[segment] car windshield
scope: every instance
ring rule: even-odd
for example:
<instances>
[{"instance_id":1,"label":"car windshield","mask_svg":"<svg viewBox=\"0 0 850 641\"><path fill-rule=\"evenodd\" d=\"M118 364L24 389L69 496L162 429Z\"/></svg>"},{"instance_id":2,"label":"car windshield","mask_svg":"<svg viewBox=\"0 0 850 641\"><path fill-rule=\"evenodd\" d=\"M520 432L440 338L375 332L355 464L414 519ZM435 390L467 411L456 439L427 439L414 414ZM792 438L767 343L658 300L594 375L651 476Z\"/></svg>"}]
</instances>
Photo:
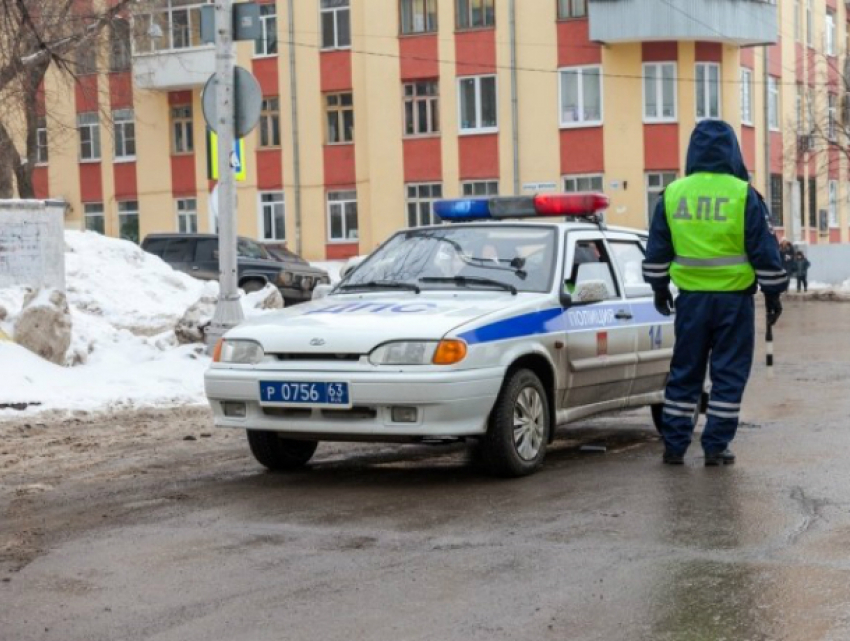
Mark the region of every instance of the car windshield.
<instances>
[{"instance_id":1,"label":"car windshield","mask_svg":"<svg viewBox=\"0 0 850 641\"><path fill-rule=\"evenodd\" d=\"M266 250L260 244L245 238L239 238L237 242L237 252L239 257L255 259L271 259Z\"/></svg>"},{"instance_id":2,"label":"car windshield","mask_svg":"<svg viewBox=\"0 0 850 641\"><path fill-rule=\"evenodd\" d=\"M551 287L555 248L555 228L502 225L475 225L407 230L393 237L373 254L342 283L350 288L376 282L408 283L420 285L422 289L515 289L521 292L548 292Z\"/></svg>"}]
</instances>

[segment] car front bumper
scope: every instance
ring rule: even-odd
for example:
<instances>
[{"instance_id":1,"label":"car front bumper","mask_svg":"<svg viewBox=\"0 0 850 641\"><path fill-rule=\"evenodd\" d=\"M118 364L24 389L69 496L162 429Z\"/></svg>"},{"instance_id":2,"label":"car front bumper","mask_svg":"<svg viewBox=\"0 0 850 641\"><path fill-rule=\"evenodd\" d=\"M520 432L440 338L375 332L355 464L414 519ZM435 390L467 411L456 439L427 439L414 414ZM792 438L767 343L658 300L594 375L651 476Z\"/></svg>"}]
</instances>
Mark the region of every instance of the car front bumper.
<instances>
[{"instance_id":1,"label":"car front bumper","mask_svg":"<svg viewBox=\"0 0 850 641\"><path fill-rule=\"evenodd\" d=\"M321 440L391 441L409 441L483 435L486 431L488 417L501 387L505 370L498 368L427 373L310 371L266 371L211 368L205 374L205 390L214 414L215 426L276 431L297 437ZM344 381L348 383L352 409L286 408L270 403L260 403L260 380L309 382ZM417 420L408 424L392 421L392 407L416 407ZM245 402L247 415L243 418L224 416L222 402Z\"/></svg>"}]
</instances>

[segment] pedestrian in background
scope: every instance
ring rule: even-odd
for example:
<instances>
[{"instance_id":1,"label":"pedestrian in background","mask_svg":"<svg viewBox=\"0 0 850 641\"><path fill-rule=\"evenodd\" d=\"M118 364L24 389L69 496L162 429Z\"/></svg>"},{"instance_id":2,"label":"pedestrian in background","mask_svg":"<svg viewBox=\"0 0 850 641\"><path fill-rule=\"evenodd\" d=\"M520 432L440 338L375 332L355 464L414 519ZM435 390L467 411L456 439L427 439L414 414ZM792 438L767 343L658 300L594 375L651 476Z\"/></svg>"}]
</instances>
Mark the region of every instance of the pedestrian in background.
<instances>
[{"instance_id":1,"label":"pedestrian in background","mask_svg":"<svg viewBox=\"0 0 850 641\"><path fill-rule=\"evenodd\" d=\"M780 241L780 254L783 267L788 275L791 276L795 268L795 251L792 243L785 238Z\"/></svg>"},{"instance_id":2,"label":"pedestrian in background","mask_svg":"<svg viewBox=\"0 0 850 641\"><path fill-rule=\"evenodd\" d=\"M669 184L654 211L643 269L644 277L654 290L656 311L665 316L672 314L674 302L669 287L671 279L680 291L675 303L675 346L665 393L661 432L665 445L664 464L681 465L691 441L708 365L712 384L707 412L707 421L701 440L707 467L734 463L735 457L728 447L736 434L744 390L751 370L755 339L755 314L754 295L759 285L764 295L769 324L775 323L782 311L780 296L788 287L788 278L769 219L769 211L763 199L748 183L749 175L733 128L723 121L707 120L699 123L691 136L686 162L686 177Z\"/></svg>"},{"instance_id":3,"label":"pedestrian in background","mask_svg":"<svg viewBox=\"0 0 850 641\"><path fill-rule=\"evenodd\" d=\"M802 251L797 251L795 259L795 273L797 281L797 292L801 292L801 285L804 292L807 292L808 284L807 274L811 264Z\"/></svg>"}]
</instances>

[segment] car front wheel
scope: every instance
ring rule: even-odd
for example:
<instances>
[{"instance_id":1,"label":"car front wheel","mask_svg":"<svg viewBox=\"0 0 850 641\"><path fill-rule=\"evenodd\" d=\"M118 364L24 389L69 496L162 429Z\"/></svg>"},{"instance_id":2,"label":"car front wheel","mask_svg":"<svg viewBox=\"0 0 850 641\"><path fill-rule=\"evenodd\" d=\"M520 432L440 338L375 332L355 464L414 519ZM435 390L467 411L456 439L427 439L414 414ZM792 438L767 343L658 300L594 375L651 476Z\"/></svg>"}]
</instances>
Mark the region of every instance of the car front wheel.
<instances>
[{"instance_id":1,"label":"car front wheel","mask_svg":"<svg viewBox=\"0 0 850 641\"><path fill-rule=\"evenodd\" d=\"M247 430L247 437L251 451L256 460L271 471L286 471L298 469L304 467L314 454L318 445L318 441L288 439L282 438L280 434L274 431L252 430Z\"/></svg>"},{"instance_id":2,"label":"car front wheel","mask_svg":"<svg viewBox=\"0 0 850 641\"><path fill-rule=\"evenodd\" d=\"M487 433L480 444L482 461L488 470L495 475L507 477L518 477L530 474L540 466L545 455L548 436L552 428L548 397L544 387L537 375L526 369L514 371L505 382L491 414Z\"/></svg>"}]
</instances>

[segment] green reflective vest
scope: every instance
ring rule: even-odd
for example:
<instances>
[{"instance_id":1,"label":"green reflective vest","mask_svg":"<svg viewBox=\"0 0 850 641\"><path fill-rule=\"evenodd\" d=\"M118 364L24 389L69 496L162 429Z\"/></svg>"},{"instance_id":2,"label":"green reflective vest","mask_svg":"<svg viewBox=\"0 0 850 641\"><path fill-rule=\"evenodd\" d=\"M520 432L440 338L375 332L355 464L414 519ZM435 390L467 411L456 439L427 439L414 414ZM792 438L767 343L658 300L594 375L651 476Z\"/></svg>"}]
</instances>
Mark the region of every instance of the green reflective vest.
<instances>
[{"instance_id":1,"label":"green reflective vest","mask_svg":"<svg viewBox=\"0 0 850 641\"><path fill-rule=\"evenodd\" d=\"M748 187L746 182L727 174L697 173L672 183L665 190L665 211L676 256L670 267L670 276L675 286L688 291L739 291L748 289L755 281L755 273L747 257L745 247L745 216Z\"/></svg>"}]
</instances>

